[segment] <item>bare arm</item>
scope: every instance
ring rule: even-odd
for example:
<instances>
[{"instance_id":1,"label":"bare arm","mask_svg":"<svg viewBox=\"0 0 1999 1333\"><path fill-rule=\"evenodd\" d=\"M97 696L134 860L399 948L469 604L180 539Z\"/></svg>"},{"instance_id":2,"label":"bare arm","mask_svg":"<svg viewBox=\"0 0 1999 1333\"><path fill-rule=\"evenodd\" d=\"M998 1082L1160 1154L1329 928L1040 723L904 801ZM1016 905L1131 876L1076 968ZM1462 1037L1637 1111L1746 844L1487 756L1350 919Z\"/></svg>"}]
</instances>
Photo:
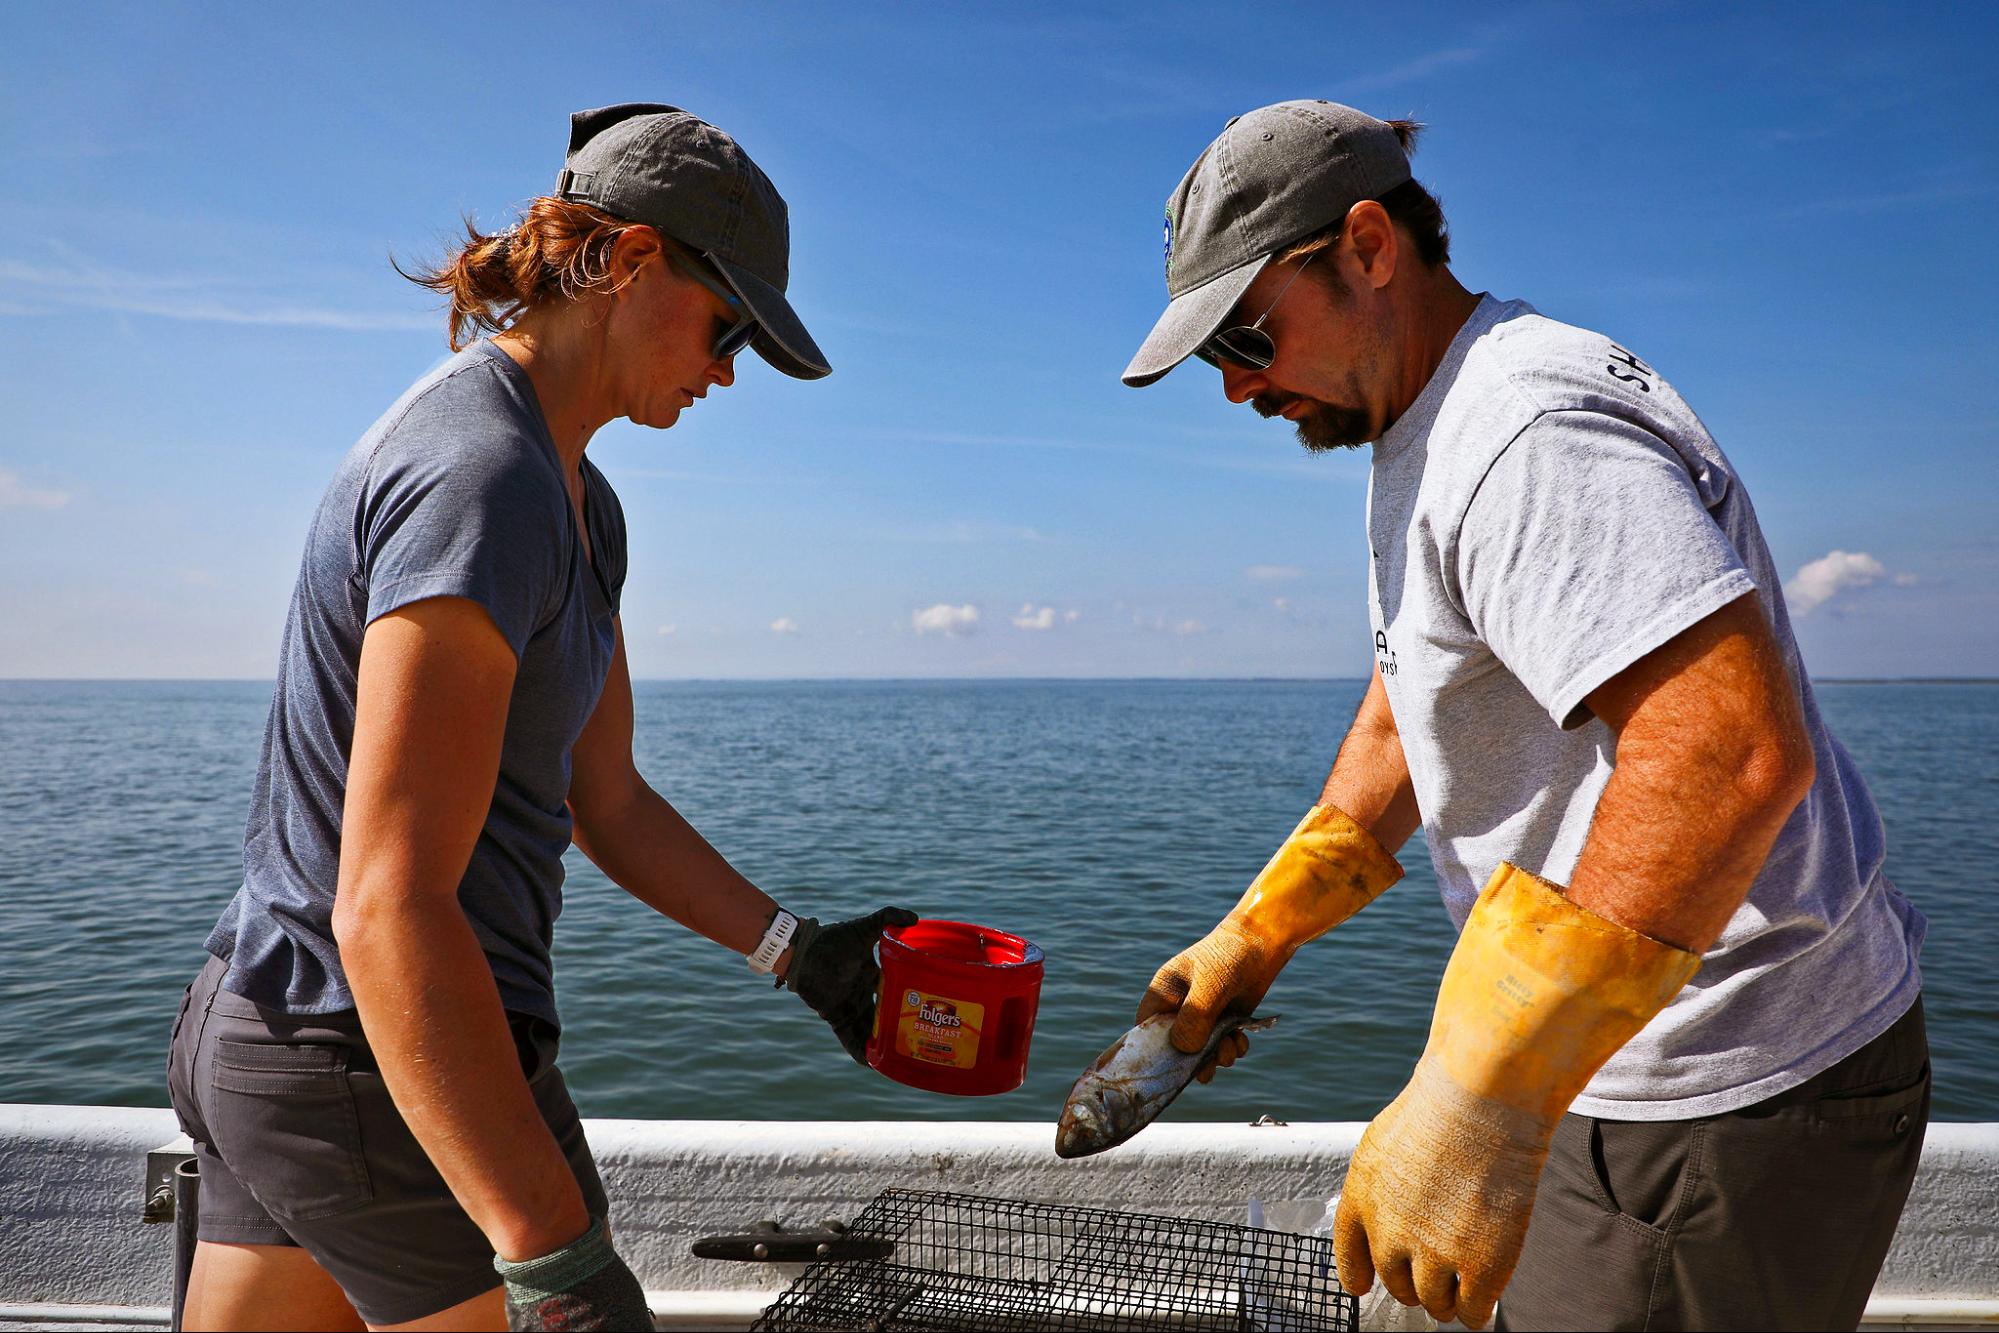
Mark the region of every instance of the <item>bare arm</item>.
<instances>
[{"instance_id":1,"label":"bare arm","mask_svg":"<svg viewBox=\"0 0 1999 1333\"><path fill-rule=\"evenodd\" d=\"M570 803L576 844L609 878L653 909L739 954L755 950L778 905L730 865L637 771L633 759L633 700L621 624L614 658L599 704L573 748ZM789 951L778 963L780 975L788 964Z\"/></svg>"},{"instance_id":2,"label":"bare arm","mask_svg":"<svg viewBox=\"0 0 1999 1333\"><path fill-rule=\"evenodd\" d=\"M1699 954L1715 940L1745 897L1783 825L1814 781L1814 761L1798 700L1773 636L1753 592L1713 613L1615 677L1586 698L1591 711L1619 734L1614 771L1599 802L1568 896L1584 908L1658 940Z\"/></svg>"},{"instance_id":3,"label":"bare arm","mask_svg":"<svg viewBox=\"0 0 1999 1333\"><path fill-rule=\"evenodd\" d=\"M1395 855L1422 822L1405 756L1382 679L1377 669L1373 675L1320 796L1320 803L1336 806L1372 834L1387 852Z\"/></svg>"},{"instance_id":4,"label":"bare arm","mask_svg":"<svg viewBox=\"0 0 1999 1333\"><path fill-rule=\"evenodd\" d=\"M441 596L381 617L368 628L362 647L333 928L360 1018L395 1104L459 1201L503 1259L540 1257L577 1239L590 1224L580 1189L528 1088L489 964L456 897L492 799L516 663L508 645L483 608L466 599Z\"/></svg>"}]
</instances>

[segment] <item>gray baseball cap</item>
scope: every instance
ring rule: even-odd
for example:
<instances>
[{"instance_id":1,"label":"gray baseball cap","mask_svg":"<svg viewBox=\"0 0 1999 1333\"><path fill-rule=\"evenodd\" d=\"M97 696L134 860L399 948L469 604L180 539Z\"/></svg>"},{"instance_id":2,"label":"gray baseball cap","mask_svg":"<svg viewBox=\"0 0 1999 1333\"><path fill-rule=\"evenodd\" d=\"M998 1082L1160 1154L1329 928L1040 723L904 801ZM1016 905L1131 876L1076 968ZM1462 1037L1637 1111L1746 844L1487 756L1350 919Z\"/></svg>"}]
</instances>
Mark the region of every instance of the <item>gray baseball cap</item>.
<instances>
[{"instance_id":1,"label":"gray baseball cap","mask_svg":"<svg viewBox=\"0 0 1999 1333\"><path fill-rule=\"evenodd\" d=\"M1356 202L1376 198L1412 178L1408 158L1392 125L1346 106L1319 99L1274 104L1232 119L1195 162L1166 203L1165 265L1169 304L1122 375L1124 384L1141 388L1164 376L1218 331L1241 296L1277 252L1344 217Z\"/></svg>"},{"instance_id":2,"label":"gray baseball cap","mask_svg":"<svg viewBox=\"0 0 1999 1333\"><path fill-rule=\"evenodd\" d=\"M813 379L830 374L830 366L786 298L789 244L787 205L766 176L730 135L676 107L649 103L628 103L573 113L566 164L558 179L556 197L592 205L627 221L647 224L701 253L711 261L760 324L751 346L773 367L796 378Z\"/></svg>"}]
</instances>

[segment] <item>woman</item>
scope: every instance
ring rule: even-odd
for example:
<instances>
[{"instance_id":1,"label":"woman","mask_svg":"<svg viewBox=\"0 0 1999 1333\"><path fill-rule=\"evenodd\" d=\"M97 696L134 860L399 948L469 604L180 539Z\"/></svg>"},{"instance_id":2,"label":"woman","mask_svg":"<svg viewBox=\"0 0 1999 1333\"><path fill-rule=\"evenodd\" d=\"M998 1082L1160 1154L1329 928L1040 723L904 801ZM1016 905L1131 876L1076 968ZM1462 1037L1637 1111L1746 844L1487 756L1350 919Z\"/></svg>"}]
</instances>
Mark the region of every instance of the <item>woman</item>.
<instances>
[{"instance_id":1,"label":"woman","mask_svg":"<svg viewBox=\"0 0 1999 1333\"><path fill-rule=\"evenodd\" d=\"M915 919L897 908L825 928L791 916L728 865L634 769L632 699L618 612L627 549L619 502L584 453L595 429L620 416L663 430L708 389L733 383L732 357L746 345L799 379L829 371L786 299L788 243L783 199L728 135L673 107L634 103L577 114L556 195L535 200L511 232L479 236L421 283L450 296L453 358L408 391L347 456L315 514L294 596L245 844L245 881L206 943L213 958L187 993L168 1068L174 1107L195 1143L203 1182L199 1240L184 1319L188 1328L651 1327L638 1283L607 1241L606 1198L559 1071L549 945L570 840L634 896L777 976L824 1017L857 1060L869 1033L877 976L871 947L883 924Z\"/></svg>"}]
</instances>

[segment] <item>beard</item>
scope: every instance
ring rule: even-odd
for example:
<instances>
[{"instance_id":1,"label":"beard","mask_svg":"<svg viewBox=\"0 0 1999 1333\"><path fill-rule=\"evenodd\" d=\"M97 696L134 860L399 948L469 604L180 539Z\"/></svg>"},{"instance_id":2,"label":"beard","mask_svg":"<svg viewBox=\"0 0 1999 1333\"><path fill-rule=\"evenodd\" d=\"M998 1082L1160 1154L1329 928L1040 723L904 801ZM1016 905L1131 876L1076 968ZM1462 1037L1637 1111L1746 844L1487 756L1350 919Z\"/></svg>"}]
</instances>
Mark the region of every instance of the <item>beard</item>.
<instances>
[{"instance_id":1,"label":"beard","mask_svg":"<svg viewBox=\"0 0 1999 1333\"><path fill-rule=\"evenodd\" d=\"M1273 394L1259 395L1251 401L1252 409L1265 418L1276 417L1296 403L1309 403L1308 410L1297 418L1295 425L1296 438L1310 452L1318 453L1358 447L1371 441L1376 433L1367 415L1363 410L1293 395Z\"/></svg>"}]
</instances>

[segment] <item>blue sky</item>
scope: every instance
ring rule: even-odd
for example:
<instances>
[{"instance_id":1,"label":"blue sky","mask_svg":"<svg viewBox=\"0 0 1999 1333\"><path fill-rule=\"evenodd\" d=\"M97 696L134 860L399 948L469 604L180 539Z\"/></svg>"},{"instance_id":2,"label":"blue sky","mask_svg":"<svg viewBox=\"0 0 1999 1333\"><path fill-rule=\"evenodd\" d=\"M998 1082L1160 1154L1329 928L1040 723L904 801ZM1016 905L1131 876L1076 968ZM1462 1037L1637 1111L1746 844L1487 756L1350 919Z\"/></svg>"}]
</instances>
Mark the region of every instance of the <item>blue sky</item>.
<instances>
[{"instance_id":1,"label":"blue sky","mask_svg":"<svg viewBox=\"0 0 1999 1333\"><path fill-rule=\"evenodd\" d=\"M310 507L353 439L445 349L431 296L395 277L387 258L434 259L463 212L495 225L554 180L572 109L638 99L679 103L736 134L791 201L794 299L837 369L828 381L799 384L746 357L737 381L663 434L615 423L591 447L623 498L632 534L625 625L638 676L1361 675L1368 667L1362 526L1366 455L1307 458L1286 430L1222 399L1214 373L1195 363L1140 393L1115 378L1163 303L1159 220L1164 197L1229 115L1287 97L1325 97L1430 123L1416 170L1444 199L1463 281L1616 336L1676 382L1745 476L1793 595L1807 661L1818 675L1999 675L1999 411L1993 234L1999 219L1999 7L1489 6L889 6L747 3L724 6L17 6L0 60L0 559L0 676L269 677Z\"/></svg>"}]
</instances>

